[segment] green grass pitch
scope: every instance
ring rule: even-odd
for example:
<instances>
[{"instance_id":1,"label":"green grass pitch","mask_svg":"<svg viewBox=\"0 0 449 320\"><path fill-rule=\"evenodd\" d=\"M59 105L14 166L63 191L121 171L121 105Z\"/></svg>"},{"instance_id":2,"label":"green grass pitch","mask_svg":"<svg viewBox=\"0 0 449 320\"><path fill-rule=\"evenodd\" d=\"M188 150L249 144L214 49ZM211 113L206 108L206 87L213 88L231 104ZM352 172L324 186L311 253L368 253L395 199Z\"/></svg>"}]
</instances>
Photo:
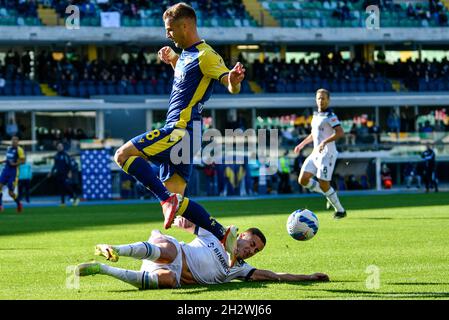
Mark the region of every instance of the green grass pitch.
<instances>
[{"instance_id":1,"label":"green grass pitch","mask_svg":"<svg viewBox=\"0 0 449 320\"><path fill-rule=\"evenodd\" d=\"M332 213L324 210L325 203L323 197L270 200L203 202L207 210L223 224L237 224L241 229L256 226L263 230L268 240L266 249L246 262L258 268L291 273L325 272L330 275L331 283L252 283L236 281L228 284L204 286L195 285L173 290L140 291L115 279L99 275L81 278L79 289L66 288L72 283L66 272L66 267L94 259L93 248L96 243L122 244L146 240L152 229L162 229L162 214L158 204L90 206L59 208L29 208L19 215L12 209L6 209L0 216L0 299L167 299L171 300L206 299L242 300L251 299L449 299L449 193L427 194L361 196L345 196L340 198L348 211L348 217L338 221L332 219ZM289 213L305 206L317 213L320 223L318 234L311 241L301 242L291 239L287 233L285 225ZM123 257L116 265L123 268L138 269L140 262ZM194 236L173 228L166 232L184 241L190 241Z\"/></svg>"}]
</instances>

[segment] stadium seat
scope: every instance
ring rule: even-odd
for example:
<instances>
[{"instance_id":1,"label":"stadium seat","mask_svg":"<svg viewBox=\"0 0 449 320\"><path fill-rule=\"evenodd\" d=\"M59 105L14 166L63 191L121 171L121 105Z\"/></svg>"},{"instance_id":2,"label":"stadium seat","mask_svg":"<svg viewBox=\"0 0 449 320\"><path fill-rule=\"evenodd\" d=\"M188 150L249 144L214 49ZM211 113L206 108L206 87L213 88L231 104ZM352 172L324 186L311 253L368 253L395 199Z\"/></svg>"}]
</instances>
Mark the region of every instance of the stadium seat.
<instances>
[{"instance_id":1,"label":"stadium seat","mask_svg":"<svg viewBox=\"0 0 449 320\"><path fill-rule=\"evenodd\" d=\"M12 84L9 84L7 83L4 88L4 95L11 96L13 95L13 88Z\"/></svg>"},{"instance_id":2,"label":"stadium seat","mask_svg":"<svg viewBox=\"0 0 449 320\"><path fill-rule=\"evenodd\" d=\"M124 87L121 83L117 83L115 88L116 94L121 95L125 95L126 93L125 85Z\"/></svg>"},{"instance_id":3,"label":"stadium seat","mask_svg":"<svg viewBox=\"0 0 449 320\"><path fill-rule=\"evenodd\" d=\"M113 95L117 94L115 88L116 90L116 88L115 84L111 81L108 81L106 84L106 94L109 95Z\"/></svg>"},{"instance_id":4,"label":"stadium seat","mask_svg":"<svg viewBox=\"0 0 449 320\"><path fill-rule=\"evenodd\" d=\"M79 87L78 85L79 91L79 96L85 98L89 96L87 88L87 86L84 82L80 82Z\"/></svg>"},{"instance_id":5,"label":"stadium seat","mask_svg":"<svg viewBox=\"0 0 449 320\"><path fill-rule=\"evenodd\" d=\"M94 81L88 81L87 84L87 89L89 96L92 96L97 94L98 93L96 85L92 82Z\"/></svg>"},{"instance_id":6,"label":"stadium seat","mask_svg":"<svg viewBox=\"0 0 449 320\"><path fill-rule=\"evenodd\" d=\"M32 85L28 84L25 84L23 87L23 95L28 96L32 96L33 94L33 90Z\"/></svg>"},{"instance_id":7,"label":"stadium seat","mask_svg":"<svg viewBox=\"0 0 449 320\"><path fill-rule=\"evenodd\" d=\"M74 97L79 97L79 93L78 86L73 83L69 83L68 88L68 95Z\"/></svg>"},{"instance_id":8,"label":"stadium seat","mask_svg":"<svg viewBox=\"0 0 449 320\"><path fill-rule=\"evenodd\" d=\"M144 95L145 93L143 84L140 80L136 85L135 87L136 91L136 94L140 95Z\"/></svg>"},{"instance_id":9,"label":"stadium seat","mask_svg":"<svg viewBox=\"0 0 449 320\"><path fill-rule=\"evenodd\" d=\"M135 90L135 86L129 83L126 87L125 90L126 94L128 95L132 95L136 94Z\"/></svg>"},{"instance_id":10,"label":"stadium seat","mask_svg":"<svg viewBox=\"0 0 449 320\"><path fill-rule=\"evenodd\" d=\"M100 95L104 95L106 94L106 90L105 86L103 82L98 82L96 88L97 86L97 94Z\"/></svg>"}]
</instances>

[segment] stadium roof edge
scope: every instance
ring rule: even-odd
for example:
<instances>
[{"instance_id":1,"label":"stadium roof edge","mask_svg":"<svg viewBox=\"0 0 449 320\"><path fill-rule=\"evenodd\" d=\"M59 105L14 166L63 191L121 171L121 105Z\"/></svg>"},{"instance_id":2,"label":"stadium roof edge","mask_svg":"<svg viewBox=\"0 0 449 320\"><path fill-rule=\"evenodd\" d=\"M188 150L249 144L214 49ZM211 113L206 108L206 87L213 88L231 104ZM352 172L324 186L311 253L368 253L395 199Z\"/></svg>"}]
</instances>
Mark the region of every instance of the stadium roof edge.
<instances>
[{"instance_id":1,"label":"stadium roof edge","mask_svg":"<svg viewBox=\"0 0 449 320\"><path fill-rule=\"evenodd\" d=\"M74 111L97 110L137 109L160 110L167 110L168 104L168 96L97 96L92 99L83 99L56 97L34 98L28 100L24 97L14 98L3 97L0 101L0 111ZM381 93L331 94L331 107L375 107L412 106L448 106L449 92L435 92L433 93ZM269 94L247 95L242 94L237 96L215 94L206 104L206 108L210 109L251 108L263 109L284 108L306 108L315 106L314 94Z\"/></svg>"},{"instance_id":2,"label":"stadium roof edge","mask_svg":"<svg viewBox=\"0 0 449 320\"><path fill-rule=\"evenodd\" d=\"M199 28L199 35L209 42L219 44L236 44L240 43L251 44L276 43L291 44L320 44L377 43L382 44L404 42L433 43L447 44L449 40L449 27L417 28L381 28L377 30L362 28L294 28L250 27L228 28L214 27L212 28ZM166 44L168 41L165 36L164 27L131 27L111 28L82 26L77 30L71 30L64 27L30 26L0 26L0 44L50 44L61 43L84 44L115 44L122 43L156 45Z\"/></svg>"}]
</instances>

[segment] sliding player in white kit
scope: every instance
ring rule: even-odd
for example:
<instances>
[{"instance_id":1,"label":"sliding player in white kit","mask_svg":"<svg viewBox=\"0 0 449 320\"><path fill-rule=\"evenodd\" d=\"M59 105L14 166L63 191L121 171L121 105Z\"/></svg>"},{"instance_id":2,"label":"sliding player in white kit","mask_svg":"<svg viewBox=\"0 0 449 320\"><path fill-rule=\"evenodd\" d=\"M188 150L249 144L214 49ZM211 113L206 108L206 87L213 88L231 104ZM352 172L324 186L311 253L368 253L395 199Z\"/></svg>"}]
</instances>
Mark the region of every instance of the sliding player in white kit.
<instances>
[{"instance_id":1,"label":"sliding player in white kit","mask_svg":"<svg viewBox=\"0 0 449 320\"><path fill-rule=\"evenodd\" d=\"M236 252L237 262L230 268L228 262L229 257L222 243L210 232L198 227L183 217L176 217L174 225L198 235L191 243L178 242L175 238L161 233L157 230L153 230L148 241L130 244L113 246L105 244L97 245L95 251L96 255L103 256L109 261L116 262L120 256L125 256L143 260L140 271L121 269L97 262L85 263L78 265L75 271L78 276L85 276L99 274L110 276L130 284L140 289L175 288L191 284L216 284L229 282L235 279L250 281L329 281L327 274L319 273L308 275L277 273L267 270L259 270L246 263L243 259L248 259L263 249L266 242L265 237L259 229L252 227L239 235L236 246Z\"/></svg>"},{"instance_id":2,"label":"sliding player in white kit","mask_svg":"<svg viewBox=\"0 0 449 320\"><path fill-rule=\"evenodd\" d=\"M335 209L334 218L339 219L346 217L346 212L339 200L336 191L331 187L330 183L338 154L335 143L335 141L343 137L344 132L336 115L328 108L330 101L330 94L328 90L320 89L316 93L316 103L319 111L314 112L311 125L313 131L299 144L295 147L294 152L298 154L307 144L313 142L314 148L312 153L305 160L298 179L298 183L312 191L323 194L327 200ZM311 177L316 176L318 181Z\"/></svg>"}]
</instances>

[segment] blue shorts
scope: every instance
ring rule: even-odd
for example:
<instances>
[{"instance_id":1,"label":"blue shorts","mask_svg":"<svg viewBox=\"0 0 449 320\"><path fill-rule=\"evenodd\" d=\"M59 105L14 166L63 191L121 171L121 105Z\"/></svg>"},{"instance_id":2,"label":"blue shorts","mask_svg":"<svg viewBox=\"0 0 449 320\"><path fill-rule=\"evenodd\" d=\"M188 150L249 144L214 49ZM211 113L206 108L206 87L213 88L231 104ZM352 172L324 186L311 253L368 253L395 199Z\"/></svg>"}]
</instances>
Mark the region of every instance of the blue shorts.
<instances>
[{"instance_id":1,"label":"blue shorts","mask_svg":"<svg viewBox=\"0 0 449 320\"><path fill-rule=\"evenodd\" d=\"M17 169L15 168L4 168L0 176L0 182L2 185L6 185L10 191L14 191L15 187L17 183L18 179Z\"/></svg>"},{"instance_id":2,"label":"blue shorts","mask_svg":"<svg viewBox=\"0 0 449 320\"><path fill-rule=\"evenodd\" d=\"M136 148L148 157L151 162L160 168L159 178L164 182L169 179L175 172L179 175L188 183L192 171L193 159L193 144L192 131L188 129L183 129L167 126L162 128L153 130L132 138L131 141ZM174 149L174 155L171 157L173 147L176 147L176 153ZM187 153L184 152L186 147Z\"/></svg>"}]
</instances>

